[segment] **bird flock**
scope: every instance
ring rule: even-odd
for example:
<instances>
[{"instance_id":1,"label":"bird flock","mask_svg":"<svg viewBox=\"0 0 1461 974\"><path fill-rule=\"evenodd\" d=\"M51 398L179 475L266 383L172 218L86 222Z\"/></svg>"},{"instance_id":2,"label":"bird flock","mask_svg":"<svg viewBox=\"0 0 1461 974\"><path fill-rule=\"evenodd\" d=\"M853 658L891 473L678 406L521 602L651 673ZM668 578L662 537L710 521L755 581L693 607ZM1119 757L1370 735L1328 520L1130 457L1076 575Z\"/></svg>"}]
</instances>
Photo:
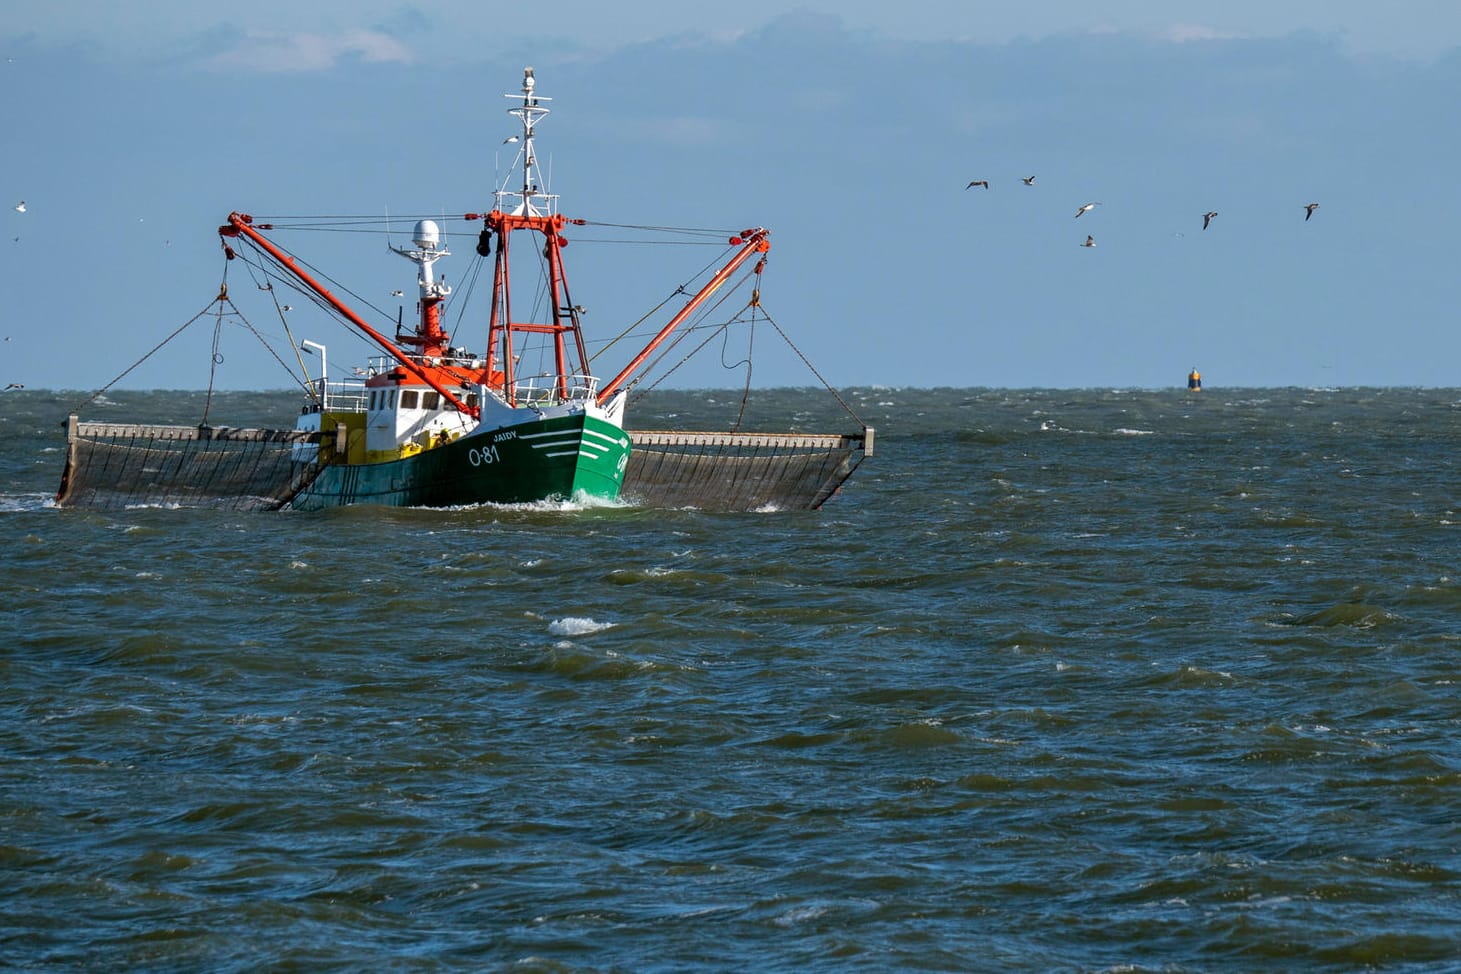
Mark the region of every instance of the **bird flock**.
<instances>
[{"instance_id":1,"label":"bird flock","mask_svg":"<svg viewBox=\"0 0 1461 974\"><path fill-rule=\"evenodd\" d=\"M1101 201L1093 201L1081 205L1073 216L1077 219L1101 205ZM1214 218L1218 216L1218 211L1210 210L1202 214L1202 230L1207 230ZM978 187L988 190L991 183L986 179L973 179L966 185L965 190ZM1317 201L1303 205L1306 223L1313 215L1315 210L1321 206ZM1093 235L1088 234L1085 240L1079 245L1086 248L1092 248L1096 246ZM1032 175L1020 178L1026 187L1033 187L1036 176Z\"/></svg>"}]
</instances>

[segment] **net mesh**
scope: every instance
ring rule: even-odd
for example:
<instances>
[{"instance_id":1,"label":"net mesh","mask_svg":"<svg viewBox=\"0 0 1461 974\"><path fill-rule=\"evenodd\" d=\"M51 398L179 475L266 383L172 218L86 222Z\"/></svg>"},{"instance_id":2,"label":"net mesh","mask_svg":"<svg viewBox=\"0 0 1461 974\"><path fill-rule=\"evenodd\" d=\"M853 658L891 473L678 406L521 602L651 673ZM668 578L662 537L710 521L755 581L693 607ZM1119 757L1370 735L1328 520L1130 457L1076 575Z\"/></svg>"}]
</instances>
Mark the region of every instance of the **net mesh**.
<instances>
[{"instance_id":1,"label":"net mesh","mask_svg":"<svg viewBox=\"0 0 1461 974\"><path fill-rule=\"evenodd\" d=\"M57 502L59 506L110 509L144 506L201 507L236 510L275 510L283 507L318 475L321 455L328 459L334 451L318 449L322 434L306 431L89 423L69 420L67 458ZM810 435L642 431L630 433L633 445L622 488L625 500L638 506L726 511L819 508L871 452L871 429L859 435Z\"/></svg>"},{"instance_id":2,"label":"net mesh","mask_svg":"<svg viewBox=\"0 0 1461 974\"><path fill-rule=\"evenodd\" d=\"M320 434L303 431L85 423L72 416L69 422L66 465L56 503L61 506L112 509L142 506L201 507L238 510L274 510L280 508L317 475Z\"/></svg>"},{"instance_id":3,"label":"net mesh","mask_svg":"<svg viewBox=\"0 0 1461 974\"><path fill-rule=\"evenodd\" d=\"M625 499L640 506L725 511L819 508L851 474L865 454L865 436L635 431L631 435L633 445L625 475L623 491Z\"/></svg>"}]
</instances>

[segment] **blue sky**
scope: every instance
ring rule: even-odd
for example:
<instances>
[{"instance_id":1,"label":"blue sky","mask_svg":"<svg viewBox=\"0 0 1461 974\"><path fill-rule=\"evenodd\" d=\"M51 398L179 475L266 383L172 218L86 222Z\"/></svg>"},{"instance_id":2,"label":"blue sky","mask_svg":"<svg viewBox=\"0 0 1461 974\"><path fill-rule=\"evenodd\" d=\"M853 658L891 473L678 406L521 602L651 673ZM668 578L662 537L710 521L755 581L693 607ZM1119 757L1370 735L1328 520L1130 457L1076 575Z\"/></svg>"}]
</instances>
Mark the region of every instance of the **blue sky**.
<instances>
[{"instance_id":1,"label":"blue sky","mask_svg":"<svg viewBox=\"0 0 1461 974\"><path fill-rule=\"evenodd\" d=\"M531 63L555 110L539 133L565 213L605 222L772 228L773 248L762 295L767 308L834 386L1177 387L1195 365L1209 386L1460 385L1461 340L1449 291L1461 199L1454 173L1461 146L1453 102L1461 88L1461 6L1451 2L1028 3L741 3L701 12L673 2L556 3L557 23L529 31L502 27L481 3L149 3L145 19L122 5L63 0L10 11L0 29L0 122L5 125L0 245L0 383L85 390L105 384L209 302L221 277L216 227L231 209L273 213L465 212L486 202L500 139L512 130L503 99ZM594 309L588 325L616 331L664 294L633 277L673 283L675 269L613 275L584 250L569 250L576 298ZM188 335L130 374L122 386L197 388L206 382L209 335ZM230 346L217 380L225 388L288 388L292 383L268 354ZM357 269L377 290L411 286L406 263L331 245L329 269L343 279ZM757 366L757 385L802 385L815 381L793 357ZM348 366L356 347L305 320L299 336L330 342L332 366ZM735 387L742 379L712 363L679 384Z\"/></svg>"}]
</instances>

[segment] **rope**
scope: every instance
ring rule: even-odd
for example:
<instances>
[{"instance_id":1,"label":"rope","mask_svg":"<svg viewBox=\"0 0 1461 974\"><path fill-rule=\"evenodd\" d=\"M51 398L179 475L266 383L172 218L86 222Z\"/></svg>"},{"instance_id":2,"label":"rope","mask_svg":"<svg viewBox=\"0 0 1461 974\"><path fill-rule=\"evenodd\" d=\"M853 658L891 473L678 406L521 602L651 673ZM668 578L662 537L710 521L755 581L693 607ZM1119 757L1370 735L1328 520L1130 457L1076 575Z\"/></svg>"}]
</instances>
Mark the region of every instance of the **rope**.
<instances>
[{"instance_id":1,"label":"rope","mask_svg":"<svg viewBox=\"0 0 1461 974\"><path fill-rule=\"evenodd\" d=\"M205 395L204 409L200 425L207 425L210 412L217 367L221 363L223 358L219 350L220 346L223 318L221 301L216 316L211 353L208 385Z\"/></svg>"},{"instance_id":2,"label":"rope","mask_svg":"<svg viewBox=\"0 0 1461 974\"><path fill-rule=\"evenodd\" d=\"M274 286L275 276L269 269L277 263L272 257L248 241L241 241L250 244L248 252L258 256L251 259L244 251L237 252L237 257L248 269L257 289L269 292L291 346L298 349L285 317ZM301 380L267 340L240 312L239 319L255 336L307 395L316 395L312 385ZM336 290L349 295L359 304L366 306L385 317L385 313L372 303L306 261L295 257L296 263L331 285ZM287 276L276 279L288 285L291 290L309 300L318 308L335 320L346 323L337 310L313 291L296 285ZM300 372L306 371L301 358ZM354 334L354 328L348 328L347 333Z\"/></svg>"},{"instance_id":3,"label":"rope","mask_svg":"<svg viewBox=\"0 0 1461 974\"><path fill-rule=\"evenodd\" d=\"M228 302L231 307L232 303L228 296L225 282L215 298L211 299L205 307L130 366L101 388L97 390L87 399L76 406L73 411L77 412L103 395L122 379L184 331L188 327L209 312L215 303Z\"/></svg>"},{"instance_id":4,"label":"rope","mask_svg":"<svg viewBox=\"0 0 1461 974\"><path fill-rule=\"evenodd\" d=\"M755 308L759 306L759 288L754 293L751 301L748 306L753 309L750 320L750 332L747 342L747 352L744 361L745 367L745 381L739 410L731 431L738 432L744 417L749 401L753 367L753 357L755 326Z\"/></svg>"},{"instance_id":5,"label":"rope","mask_svg":"<svg viewBox=\"0 0 1461 974\"><path fill-rule=\"evenodd\" d=\"M752 309L752 343L754 339L755 310L759 309L761 313L808 369L860 427L867 427L856 412L818 371L766 310L760 300L759 289L756 289L746 307ZM697 354L718 335L723 333L739 319L739 315L715 327L709 336L663 373L647 384L635 384L636 392L631 401L636 403ZM739 414L733 431L739 427L749 399L751 368L748 360L747 377ZM651 372L663 358L662 356L644 371Z\"/></svg>"},{"instance_id":6,"label":"rope","mask_svg":"<svg viewBox=\"0 0 1461 974\"><path fill-rule=\"evenodd\" d=\"M448 333L448 345L456 345L465 315L487 262L481 255L474 255L464 278L464 286L452 292L443 305L443 315L454 309L456 313L456 322ZM486 358L486 349L481 357Z\"/></svg>"},{"instance_id":7,"label":"rope","mask_svg":"<svg viewBox=\"0 0 1461 974\"><path fill-rule=\"evenodd\" d=\"M277 292L270 281L267 288L269 292L287 339L295 353L301 375L308 381L308 371L302 358L301 345L294 338L283 308L279 303ZM324 391L328 381L322 361L321 379L322 381L320 394L316 394L312 382L300 381L301 385L316 403L323 405ZM252 327L240 313L240 318L260 340L276 359L293 376L292 372L270 345Z\"/></svg>"},{"instance_id":8,"label":"rope","mask_svg":"<svg viewBox=\"0 0 1461 974\"><path fill-rule=\"evenodd\" d=\"M222 356L219 350L223 320L222 301L227 292L227 279L230 261L224 260L223 279L220 285L220 299L214 327L213 344L210 360L209 381L205 397L203 415L199 425L207 425L211 409L214 387L214 381L217 367L222 361ZM237 313L237 308L230 300L229 303Z\"/></svg>"},{"instance_id":9,"label":"rope","mask_svg":"<svg viewBox=\"0 0 1461 974\"><path fill-rule=\"evenodd\" d=\"M629 335L653 315L663 308L674 296L687 293L682 284L679 288L669 294L657 305L645 313L641 318L634 322L618 335L604 343L590 358L591 361L609 350L615 344Z\"/></svg>"},{"instance_id":10,"label":"rope","mask_svg":"<svg viewBox=\"0 0 1461 974\"><path fill-rule=\"evenodd\" d=\"M78 412L97 400L198 320L213 311L216 317L210 360L209 380L206 392L201 425L207 424L214 392L217 368L225 360L219 348L226 304L227 314L238 318L239 322L255 336L271 355L305 392L312 393L312 387L299 379L264 336L252 325L229 296L227 281L228 264L225 263L223 278L218 293L198 312L110 381L73 407L73 411ZM282 321L284 317L276 296L274 300ZM259 287L273 293L272 284L266 284ZM285 330L288 335L288 325L285 321ZM246 266L252 266L249 261L244 261Z\"/></svg>"},{"instance_id":11,"label":"rope","mask_svg":"<svg viewBox=\"0 0 1461 974\"><path fill-rule=\"evenodd\" d=\"M718 267L724 262L723 257L728 250L722 252L719 258L709 261L671 292L658 304L652 308L618 335L604 344L591 356L591 360L605 353L616 343L625 338L652 316L658 312L676 296L688 294L690 285L713 268ZM640 227L636 229L665 229L663 228Z\"/></svg>"},{"instance_id":12,"label":"rope","mask_svg":"<svg viewBox=\"0 0 1461 974\"><path fill-rule=\"evenodd\" d=\"M235 309L241 322L260 342L269 353L306 393L313 395L313 388L297 376L284 361L275 349L267 340L246 318L243 314Z\"/></svg>"},{"instance_id":13,"label":"rope","mask_svg":"<svg viewBox=\"0 0 1461 974\"><path fill-rule=\"evenodd\" d=\"M759 292L753 301L762 311L766 319L813 374L833 396L849 415L860 425L866 429L866 425L852 408L815 368L797 346L792 341L759 302Z\"/></svg>"},{"instance_id":14,"label":"rope","mask_svg":"<svg viewBox=\"0 0 1461 974\"><path fill-rule=\"evenodd\" d=\"M669 345L651 362L640 371L641 379L631 382L631 386L637 390L631 402L638 402L644 395L666 379L692 358L720 333L724 331L739 318L738 314L717 326L704 340L663 373L642 389L639 389L642 379L654 372L670 353L699 326L693 326L682 331L671 339ZM744 275L740 280L724 291L716 301L701 312L701 319L708 316L710 312L719 307L737 290L741 287L746 279Z\"/></svg>"},{"instance_id":15,"label":"rope","mask_svg":"<svg viewBox=\"0 0 1461 974\"><path fill-rule=\"evenodd\" d=\"M298 346L291 333L270 274L265 265L261 264L257 266L240 255L242 262L250 271L257 289L269 292L290 344L297 352ZM260 343L283 369L306 394L313 396L315 391L311 385L299 378L270 343L236 306L230 301L233 312L240 322ZM216 331L213 368L222 363L222 357L217 348L217 340L218 336ZM254 275L255 270L264 276L264 282L259 284L259 277ZM328 306L316 300L316 304L328 310ZM299 371L306 372L301 359ZM210 373L210 390L212 381ZM221 329L221 313L219 326Z\"/></svg>"}]
</instances>

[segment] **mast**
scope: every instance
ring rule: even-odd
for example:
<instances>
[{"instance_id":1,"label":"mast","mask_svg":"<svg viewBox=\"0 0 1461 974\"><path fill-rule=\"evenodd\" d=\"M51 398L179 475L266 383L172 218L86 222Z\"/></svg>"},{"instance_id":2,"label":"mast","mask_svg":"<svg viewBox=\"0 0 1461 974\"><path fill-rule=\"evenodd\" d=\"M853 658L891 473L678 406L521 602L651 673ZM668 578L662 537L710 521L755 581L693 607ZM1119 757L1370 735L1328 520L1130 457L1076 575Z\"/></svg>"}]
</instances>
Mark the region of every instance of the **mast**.
<instances>
[{"instance_id":1,"label":"mast","mask_svg":"<svg viewBox=\"0 0 1461 974\"><path fill-rule=\"evenodd\" d=\"M544 192L539 182L540 174L534 138L538 123L551 111L543 103L552 100L538 95L532 67L526 67L521 92L505 95L517 103L507 112L520 121L522 132L508 140L520 142L521 182L517 188L495 191L496 208L486 215L477 251L484 256L491 252L491 235L497 234L493 300L489 333L487 371L500 370L504 377L502 393L513 404L516 365L515 336L530 333L549 334L553 343L558 397L567 397L569 380L589 381L587 352L581 329L580 310L569 298L560 251L568 244L561 231L568 224L582 225L587 221L566 219L557 212L557 195ZM515 230L533 230L544 235L543 253L551 321L539 323L517 320L512 312L509 262L510 236ZM656 348L699 307L751 256L769 251L769 232L755 227L729 239L730 246L738 248L715 275L614 379L593 394L599 405L608 401L632 376Z\"/></svg>"},{"instance_id":2,"label":"mast","mask_svg":"<svg viewBox=\"0 0 1461 974\"><path fill-rule=\"evenodd\" d=\"M433 264L451 253L441 242L440 229L433 220L422 220L417 222L413 231L413 242L418 249L410 250L388 245L393 252L418 264L419 320L415 335L397 339L415 347L421 356L441 356L446 350L447 335L440 324L440 305L451 290L444 280L435 279Z\"/></svg>"},{"instance_id":3,"label":"mast","mask_svg":"<svg viewBox=\"0 0 1461 974\"><path fill-rule=\"evenodd\" d=\"M494 209L483 217L484 229L477 249L485 255L491 246L491 236L497 235L491 316L488 335L487 374L500 369L504 376L502 395L515 405L516 334L546 334L552 344L555 373L555 391L560 399L568 398L572 380L587 381L587 352L581 328L580 311L570 300L561 254L568 241L561 232L568 223L583 225L583 220L568 220L556 212L558 196L543 191L535 144L536 125L551 111L543 103L552 100L536 94L532 67L525 68L521 92L505 95L518 103L507 112L519 120L522 132L513 139L520 142L517 158L521 161L521 184L517 189L496 189ZM512 307L509 256L511 235L517 230L533 230L544 237L542 253L550 313L549 321L534 322L515 319Z\"/></svg>"},{"instance_id":4,"label":"mast","mask_svg":"<svg viewBox=\"0 0 1461 974\"><path fill-rule=\"evenodd\" d=\"M504 201L517 197L518 205L510 211L513 215L528 216L551 216L556 209L558 195L540 192L538 184L539 169L533 140L537 123L549 114L550 110L542 104L553 99L536 95L533 68L529 66L524 69L524 77L521 93L510 93L503 96L512 99L521 99L521 104L508 110L508 114L518 118L522 126L521 147L519 155L523 159L521 190L513 191L499 189L493 194L497 201L497 210L505 210Z\"/></svg>"}]
</instances>

